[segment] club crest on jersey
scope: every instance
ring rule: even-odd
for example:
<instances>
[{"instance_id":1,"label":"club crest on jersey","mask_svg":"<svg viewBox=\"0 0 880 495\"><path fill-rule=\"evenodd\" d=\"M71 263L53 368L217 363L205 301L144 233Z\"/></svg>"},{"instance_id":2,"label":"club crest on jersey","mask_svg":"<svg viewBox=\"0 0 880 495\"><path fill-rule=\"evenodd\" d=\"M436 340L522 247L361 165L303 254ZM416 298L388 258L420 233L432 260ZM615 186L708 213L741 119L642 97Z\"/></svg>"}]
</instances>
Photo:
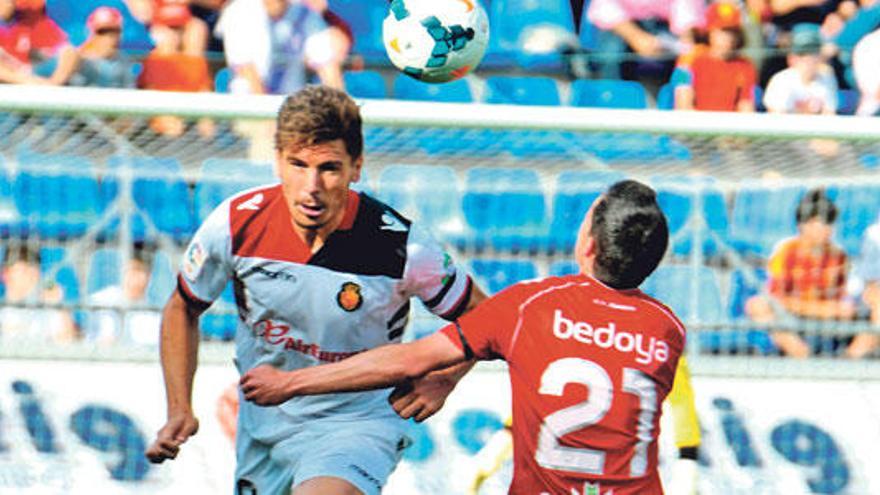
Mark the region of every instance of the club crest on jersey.
<instances>
[{"instance_id":1,"label":"club crest on jersey","mask_svg":"<svg viewBox=\"0 0 880 495\"><path fill-rule=\"evenodd\" d=\"M363 298L361 292L361 287L357 284L353 282L345 282L342 285L337 295L336 299L339 306L345 311L352 312L358 309L363 304Z\"/></svg>"}]
</instances>

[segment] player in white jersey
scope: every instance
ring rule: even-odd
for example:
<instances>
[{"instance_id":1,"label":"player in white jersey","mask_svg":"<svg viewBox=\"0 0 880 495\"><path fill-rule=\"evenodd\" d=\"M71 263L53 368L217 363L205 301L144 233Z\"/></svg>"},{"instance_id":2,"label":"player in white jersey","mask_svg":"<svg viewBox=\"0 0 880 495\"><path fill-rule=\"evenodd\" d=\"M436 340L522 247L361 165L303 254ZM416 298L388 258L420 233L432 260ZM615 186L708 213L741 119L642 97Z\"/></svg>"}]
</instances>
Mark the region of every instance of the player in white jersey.
<instances>
[{"instance_id":1,"label":"player in white jersey","mask_svg":"<svg viewBox=\"0 0 880 495\"><path fill-rule=\"evenodd\" d=\"M203 223L185 252L177 288L163 312L161 352L168 404L168 420L146 453L153 463L176 457L181 444L199 428L190 401L199 335L197 319L232 279L239 315L235 361L240 374L265 363L287 371L335 361L387 343L399 342L408 318L411 296L417 296L434 313L451 321L486 297L435 241L394 210L369 196L349 190L350 183L358 180L363 162L361 120L358 107L345 93L324 87L309 87L287 98L278 115L276 171L282 183L246 191L224 201ZM447 369L395 397L394 410L389 405L389 390L297 398L273 407L263 407L241 400L236 441L237 467L234 493L241 495L313 494L378 494L408 443L400 415L422 419L438 409L459 378L469 369L470 364Z\"/></svg>"}]
</instances>

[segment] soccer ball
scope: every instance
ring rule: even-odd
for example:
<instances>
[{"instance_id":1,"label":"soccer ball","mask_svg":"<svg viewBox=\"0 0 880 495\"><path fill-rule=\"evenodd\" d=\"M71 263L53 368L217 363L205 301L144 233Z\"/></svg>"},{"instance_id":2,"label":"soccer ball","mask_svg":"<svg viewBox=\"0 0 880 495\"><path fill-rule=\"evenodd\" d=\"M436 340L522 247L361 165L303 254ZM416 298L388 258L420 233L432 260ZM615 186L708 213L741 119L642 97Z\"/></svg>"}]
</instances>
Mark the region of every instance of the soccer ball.
<instances>
[{"instance_id":1,"label":"soccer ball","mask_svg":"<svg viewBox=\"0 0 880 495\"><path fill-rule=\"evenodd\" d=\"M477 0L392 0L390 10L383 24L383 38L386 51L393 64L406 74L421 81L433 83L448 82L462 77L479 64L486 49L489 37L489 27L486 12Z\"/></svg>"}]
</instances>

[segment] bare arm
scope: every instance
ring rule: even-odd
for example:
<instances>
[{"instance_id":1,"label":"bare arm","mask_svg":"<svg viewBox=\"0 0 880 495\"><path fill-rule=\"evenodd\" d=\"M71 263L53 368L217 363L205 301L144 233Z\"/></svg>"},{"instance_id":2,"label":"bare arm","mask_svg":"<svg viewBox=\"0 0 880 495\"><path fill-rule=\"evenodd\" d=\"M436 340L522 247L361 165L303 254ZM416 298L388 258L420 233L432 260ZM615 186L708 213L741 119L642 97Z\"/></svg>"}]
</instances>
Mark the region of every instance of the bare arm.
<instances>
[{"instance_id":1,"label":"bare arm","mask_svg":"<svg viewBox=\"0 0 880 495\"><path fill-rule=\"evenodd\" d=\"M619 36L637 53L645 57L655 57L662 53L662 47L657 37L644 30L634 22L630 21L625 21L612 27L612 31Z\"/></svg>"},{"instance_id":2,"label":"bare arm","mask_svg":"<svg viewBox=\"0 0 880 495\"><path fill-rule=\"evenodd\" d=\"M69 45L61 49L58 58L58 62L56 67L49 79L52 84L59 85L63 85L67 83L70 78L77 69L79 65L79 56L76 49L73 46Z\"/></svg>"},{"instance_id":3,"label":"bare arm","mask_svg":"<svg viewBox=\"0 0 880 495\"><path fill-rule=\"evenodd\" d=\"M134 18L143 24L149 24L153 16L153 6L151 0L123 0Z\"/></svg>"},{"instance_id":4,"label":"bare arm","mask_svg":"<svg viewBox=\"0 0 880 495\"><path fill-rule=\"evenodd\" d=\"M198 431L198 422L193 413L191 401L193 380L197 364L197 357L199 338L198 319L202 311L191 305L175 290L163 310L160 343L161 362L165 384L167 405L167 421L164 427L158 432L156 440L146 453L151 462L160 463L167 459L175 459L181 444Z\"/></svg>"},{"instance_id":5,"label":"bare arm","mask_svg":"<svg viewBox=\"0 0 880 495\"><path fill-rule=\"evenodd\" d=\"M443 368L464 361L464 353L444 335L437 333L411 343L390 345L376 348L336 363L311 367L285 372L266 365L257 367L249 371L241 378L240 383L245 399L262 406L277 405L296 396L380 389L420 377L432 370Z\"/></svg>"},{"instance_id":6,"label":"bare arm","mask_svg":"<svg viewBox=\"0 0 880 495\"><path fill-rule=\"evenodd\" d=\"M265 94L265 89L256 68L253 64L244 64L246 65L239 66L234 69L236 74L248 82L249 87L252 94Z\"/></svg>"},{"instance_id":7,"label":"bare arm","mask_svg":"<svg viewBox=\"0 0 880 495\"><path fill-rule=\"evenodd\" d=\"M421 422L434 414L442 408L446 399L458 383L472 368L475 364L475 360L468 360L445 368L430 372L416 380L402 384L395 389L389 398L392 408L404 419L414 418L417 422ZM470 311L488 297L478 286L474 284L467 304L463 313Z\"/></svg>"}]
</instances>

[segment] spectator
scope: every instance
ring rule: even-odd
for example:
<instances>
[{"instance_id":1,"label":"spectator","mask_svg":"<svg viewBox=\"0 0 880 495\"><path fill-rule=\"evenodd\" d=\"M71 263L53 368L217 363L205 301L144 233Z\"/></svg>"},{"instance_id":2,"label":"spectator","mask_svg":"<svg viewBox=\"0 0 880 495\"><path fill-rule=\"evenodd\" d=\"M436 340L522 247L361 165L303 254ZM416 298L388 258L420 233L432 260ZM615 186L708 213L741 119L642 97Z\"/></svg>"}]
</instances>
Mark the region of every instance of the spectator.
<instances>
[{"instance_id":1,"label":"spectator","mask_svg":"<svg viewBox=\"0 0 880 495\"><path fill-rule=\"evenodd\" d=\"M89 296L91 304L101 307L90 315L85 337L99 344L109 344L122 342L157 346L160 326L160 315L158 311L144 309L147 303L147 292L152 266L152 252L142 246L136 246L132 253L132 257L123 265L121 284L107 287Z\"/></svg>"},{"instance_id":2,"label":"spectator","mask_svg":"<svg viewBox=\"0 0 880 495\"><path fill-rule=\"evenodd\" d=\"M746 301L745 312L753 321L770 324L786 318L795 323L800 323L804 320L851 320L855 315L855 306L846 296L847 257L844 251L832 242L833 224L837 216L837 209L820 188L808 192L801 200L796 211L798 234L779 243L768 261L769 282L768 286L769 296L762 295L754 296ZM791 330L779 330L772 333L771 337L783 354L801 359L827 347L833 352L838 352L846 344L835 338L812 338L809 345L803 335ZM853 341L846 350L847 356L857 352L858 339L846 339Z\"/></svg>"},{"instance_id":3,"label":"spectator","mask_svg":"<svg viewBox=\"0 0 880 495\"><path fill-rule=\"evenodd\" d=\"M792 30L795 25L803 23L824 25L828 19L828 32L838 30L835 26L852 16L858 5L852 0L747 0L750 11L763 22L763 28L768 54L763 60L759 80L761 86L766 87L771 76L787 67L785 54L791 49Z\"/></svg>"},{"instance_id":4,"label":"spectator","mask_svg":"<svg viewBox=\"0 0 880 495\"><path fill-rule=\"evenodd\" d=\"M161 53L177 53L182 50L184 54L197 57L204 56L208 40L208 31L207 24L201 19L192 15L190 8L191 0L124 0L135 18L148 26L157 50Z\"/></svg>"},{"instance_id":5,"label":"spectator","mask_svg":"<svg viewBox=\"0 0 880 495\"><path fill-rule=\"evenodd\" d=\"M880 29L866 36L856 44L853 54L853 74L861 96L856 115L865 116L876 115L880 109Z\"/></svg>"},{"instance_id":6,"label":"spectator","mask_svg":"<svg viewBox=\"0 0 880 495\"><path fill-rule=\"evenodd\" d=\"M13 19L15 8L14 0L0 0L0 29L5 28Z\"/></svg>"},{"instance_id":7,"label":"spectator","mask_svg":"<svg viewBox=\"0 0 880 495\"><path fill-rule=\"evenodd\" d=\"M213 91L213 84L205 55L195 55L183 52L182 32L171 30L166 33L169 37L167 46L157 47L142 61L142 70L137 82L138 88L165 91L198 92ZM150 128L156 133L171 137L180 137L188 128L183 119L175 116L158 116L150 119ZM214 135L214 123L209 119L203 118L198 121L197 128L199 134L206 138Z\"/></svg>"},{"instance_id":8,"label":"spectator","mask_svg":"<svg viewBox=\"0 0 880 495\"><path fill-rule=\"evenodd\" d=\"M858 263L855 264L848 286L851 295L860 299L869 311L871 324L876 327L880 325L880 217L876 222L866 229L862 245ZM846 354L850 357L857 358L869 355L880 346L880 333L864 333L856 336Z\"/></svg>"},{"instance_id":9,"label":"spectator","mask_svg":"<svg viewBox=\"0 0 880 495\"><path fill-rule=\"evenodd\" d=\"M273 0L234 0L224 9L217 26L218 33L224 41L227 62L233 73L230 88L230 92L260 94L264 93L283 94L293 93L307 83L307 68L314 70L325 85L341 88L342 83L340 50L346 46L333 46L340 41L339 32L330 29L320 14L301 1Z\"/></svg>"},{"instance_id":10,"label":"spectator","mask_svg":"<svg viewBox=\"0 0 880 495\"><path fill-rule=\"evenodd\" d=\"M68 343L78 338L78 331L69 312L60 309L40 308L40 304L58 304L64 299L63 289L55 283L41 283L40 256L38 251L25 244L14 246L8 246L4 254L2 276L5 287L5 305L0 311L0 336L5 340L22 340L38 342Z\"/></svg>"},{"instance_id":11,"label":"spectator","mask_svg":"<svg viewBox=\"0 0 880 495\"><path fill-rule=\"evenodd\" d=\"M764 102L768 111L776 113L822 114L835 114L838 104L838 87L832 68L824 62L821 54L822 38L818 25L810 24L798 24L791 31L791 49L787 59L789 68L774 75L770 80L765 93Z\"/></svg>"},{"instance_id":12,"label":"spectator","mask_svg":"<svg viewBox=\"0 0 880 495\"><path fill-rule=\"evenodd\" d=\"M133 62L123 54L119 50L123 19L121 12L111 7L99 7L92 12L87 20L87 26L89 33L89 38L78 48L80 60L78 71L71 79L70 85L120 88L133 88L135 84L135 75L133 69Z\"/></svg>"},{"instance_id":13,"label":"spectator","mask_svg":"<svg viewBox=\"0 0 880 495\"><path fill-rule=\"evenodd\" d=\"M0 30L0 82L61 85L66 83L77 68L78 57L76 51L69 42L67 35L46 13L45 0L15 0L12 22ZM45 73L43 78L36 73Z\"/></svg>"},{"instance_id":14,"label":"spectator","mask_svg":"<svg viewBox=\"0 0 880 495\"><path fill-rule=\"evenodd\" d=\"M634 53L645 58L657 60L665 55L670 56L685 50L693 42L693 30L703 25L704 0L592 0L588 6L588 20L598 28L595 59L598 66L599 77L606 79L634 78L632 73L634 64L622 61L627 58L626 53Z\"/></svg>"},{"instance_id":15,"label":"spectator","mask_svg":"<svg viewBox=\"0 0 880 495\"><path fill-rule=\"evenodd\" d=\"M706 12L708 39L708 45L697 45L690 54L681 57L671 82L675 88L675 108L715 111L737 111L752 112L756 109L754 99L756 80L756 70L751 62L738 54L744 43L744 37L741 24L741 11L732 3L721 2L712 4Z\"/></svg>"}]
</instances>

